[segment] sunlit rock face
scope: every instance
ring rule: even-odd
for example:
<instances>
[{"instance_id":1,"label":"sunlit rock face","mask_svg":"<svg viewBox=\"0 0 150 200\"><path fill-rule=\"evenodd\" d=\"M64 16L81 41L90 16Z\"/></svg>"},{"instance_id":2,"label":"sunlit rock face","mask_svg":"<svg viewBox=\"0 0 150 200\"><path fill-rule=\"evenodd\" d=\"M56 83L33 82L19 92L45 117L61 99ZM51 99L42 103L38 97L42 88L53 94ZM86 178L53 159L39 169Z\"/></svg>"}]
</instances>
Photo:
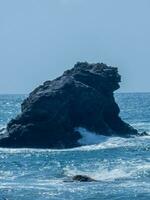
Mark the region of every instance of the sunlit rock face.
<instances>
[{"instance_id":1,"label":"sunlit rock face","mask_svg":"<svg viewBox=\"0 0 150 200\"><path fill-rule=\"evenodd\" d=\"M102 63L92 64L85 62L79 62L70 70L65 71L63 75L52 81L47 81L42 85L36 88L22 104L21 109L22 111L20 115L13 119L8 123L6 135L7 137L0 140L0 146L7 147L24 147L47 148L67 148L79 146L78 140L82 137L79 132L74 130L78 127L82 127L97 134L106 135L116 135L124 137L129 137L127 136L138 134L137 130L133 129L130 125L122 121L119 115L120 110L114 99L113 92L118 89L121 78L118 72L117 68L108 66Z\"/></svg>"}]
</instances>

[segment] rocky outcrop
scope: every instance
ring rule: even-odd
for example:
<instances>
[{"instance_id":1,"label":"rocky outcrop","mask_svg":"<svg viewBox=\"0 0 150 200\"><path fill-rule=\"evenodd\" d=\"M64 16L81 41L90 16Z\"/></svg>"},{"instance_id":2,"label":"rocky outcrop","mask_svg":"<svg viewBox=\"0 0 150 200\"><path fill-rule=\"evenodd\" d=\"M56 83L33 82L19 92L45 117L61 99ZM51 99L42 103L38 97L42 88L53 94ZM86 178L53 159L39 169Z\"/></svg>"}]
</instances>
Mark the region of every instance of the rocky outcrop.
<instances>
[{"instance_id":1,"label":"rocky outcrop","mask_svg":"<svg viewBox=\"0 0 150 200\"><path fill-rule=\"evenodd\" d=\"M84 175L76 175L75 176L74 175L72 179L73 181L84 182L95 182L96 180L88 176Z\"/></svg>"},{"instance_id":2,"label":"rocky outcrop","mask_svg":"<svg viewBox=\"0 0 150 200\"><path fill-rule=\"evenodd\" d=\"M63 75L52 81L47 81L42 85L35 89L22 104L21 109L21 114L9 122L7 128L7 137L0 140L0 146L7 147L25 147L48 148L66 148L78 146L78 141L81 137L79 132L75 131L77 127L83 127L98 134L107 135L115 135L125 137L138 134L137 130L136 130L122 120L119 116L119 108L114 99L113 92L118 89L121 78L116 68L108 66L102 63L93 64L89 64L86 62L82 62L76 64L71 70L65 71Z\"/></svg>"}]
</instances>

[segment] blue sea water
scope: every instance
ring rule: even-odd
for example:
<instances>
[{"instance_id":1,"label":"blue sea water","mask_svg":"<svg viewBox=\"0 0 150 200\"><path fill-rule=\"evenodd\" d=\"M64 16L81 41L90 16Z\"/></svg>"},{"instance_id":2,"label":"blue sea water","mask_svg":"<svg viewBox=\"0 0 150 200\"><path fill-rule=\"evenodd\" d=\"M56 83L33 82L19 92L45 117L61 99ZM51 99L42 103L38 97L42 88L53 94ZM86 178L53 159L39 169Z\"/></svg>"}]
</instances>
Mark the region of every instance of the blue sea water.
<instances>
[{"instance_id":1,"label":"blue sea water","mask_svg":"<svg viewBox=\"0 0 150 200\"><path fill-rule=\"evenodd\" d=\"M150 200L150 137L148 136L131 138L109 137L99 136L89 132L82 127L79 128L79 129L83 137L80 141L83 145L82 147L65 150L61 150L25 149L7 149L0 148L0 199L17 200L86 200ZM122 118L128 122L140 131L146 131L150 134L150 93L134 93L127 94L116 94L116 100L120 106ZM9 120L20 112L20 105L26 95L0 95L0 128L4 127ZM74 182L65 182L72 176L78 174L87 175L97 180L97 182L84 183Z\"/></svg>"}]
</instances>

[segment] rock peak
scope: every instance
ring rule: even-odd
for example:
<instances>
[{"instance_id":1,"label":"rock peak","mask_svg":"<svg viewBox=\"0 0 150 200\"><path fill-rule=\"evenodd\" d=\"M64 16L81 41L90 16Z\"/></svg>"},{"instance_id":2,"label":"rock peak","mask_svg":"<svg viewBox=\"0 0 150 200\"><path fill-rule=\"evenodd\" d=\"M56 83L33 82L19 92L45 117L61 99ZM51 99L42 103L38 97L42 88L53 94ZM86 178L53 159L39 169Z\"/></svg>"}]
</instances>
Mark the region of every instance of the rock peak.
<instances>
[{"instance_id":1,"label":"rock peak","mask_svg":"<svg viewBox=\"0 0 150 200\"><path fill-rule=\"evenodd\" d=\"M119 84L120 80L121 82L121 77L118 73L118 69L115 67L107 66L106 64L102 63L94 63L90 64L86 62L77 62L71 70L67 70L63 75L70 76L74 77L76 80L84 83L90 86L91 85L92 87L99 88L103 90L106 92L112 92L120 87ZM101 88L100 87L101 85Z\"/></svg>"}]
</instances>

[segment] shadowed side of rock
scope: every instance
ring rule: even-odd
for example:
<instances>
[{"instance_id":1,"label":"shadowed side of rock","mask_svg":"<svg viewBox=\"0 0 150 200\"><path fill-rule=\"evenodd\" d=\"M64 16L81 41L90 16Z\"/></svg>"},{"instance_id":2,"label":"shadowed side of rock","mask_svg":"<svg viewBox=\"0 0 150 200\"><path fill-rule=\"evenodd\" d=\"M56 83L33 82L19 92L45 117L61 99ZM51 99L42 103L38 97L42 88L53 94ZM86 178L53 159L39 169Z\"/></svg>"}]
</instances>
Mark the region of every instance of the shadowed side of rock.
<instances>
[{"instance_id":1,"label":"shadowed side of rock","mask_svg":"<svg viewBox=\"0 0 150 200\"><path fill-rule=\"evenodd\" d=\"M113 92L118 89L121 78L116 68L108 66L102 63L93 64L89 64L86 62L81 63L77 63L71 70L67 70L63 75L52 81L47 81L42 85L35 89L22 104L21 109L21 114L9 122L7 128L7 137L0 140L0 146L7 147L24 147L47 148L67 148L79 146L78 141L81 137L80 133L74 131L76 127L83 127L98 134L107 135L116 135L126 137L138 134L137 130L126 123L119 117L119 108L114 99Z\"/></svg>"}]
</instances>

